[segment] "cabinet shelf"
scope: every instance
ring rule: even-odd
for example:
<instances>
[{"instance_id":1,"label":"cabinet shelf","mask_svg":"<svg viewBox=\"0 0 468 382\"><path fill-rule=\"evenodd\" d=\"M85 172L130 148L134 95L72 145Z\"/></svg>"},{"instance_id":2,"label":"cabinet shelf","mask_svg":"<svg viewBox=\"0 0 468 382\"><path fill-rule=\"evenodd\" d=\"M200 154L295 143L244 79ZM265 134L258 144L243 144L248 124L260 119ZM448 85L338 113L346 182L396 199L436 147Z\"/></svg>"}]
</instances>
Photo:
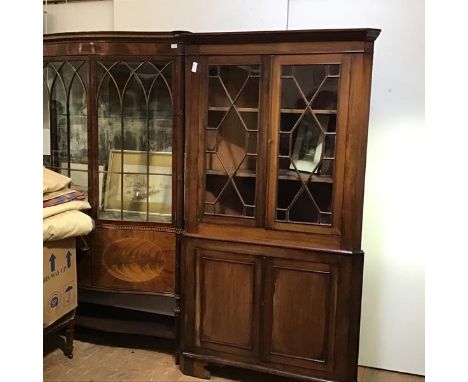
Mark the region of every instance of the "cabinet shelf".
<instances>
[{"instance_id":1,"label":"cabinet shelf","mask_svg":"<svg viewBox=\"0 0 468 382\"><path fill-rule=\"evenodd\" d=\"M123 119L142 120L146 121L147 119L152 120L153 118L151 117L149 118L145 115L132 116L126 115L121 116L119 115L107 115L103 116L102 115L98 116L98 119L119 119L117 120ZM172 116L166 116L166 118L156 118L158 119L162 119L171 120Z\"/></svg>"},{"instance_id":2,"label":"cabinet shelf","mask_svg":"<svg viewBox=\"0 0 468 382\"><path fill-rule=\"evenodd\" d=\"M257 176L255 171L251 170L238 170L235 176L238 177L255 177ZM228 176L225 172L221 170L217 170L207 169L206 171L206 175L221 176Z\"/></svg>"},{"instance_id":3,"label":"cabinet shelf","mask_svg":"<svg viewBox=\"0 0 468 382\"><path fill-rule=\"evenodd\" d=\"M298 180L298 174L294 170L280 169L278 171L278 179L285 180ZM333 179L331 176L325 175L312 175L311 181L313 182L328 183L333 183ZM300 174L300 175L302 179L303 180L305 181L309 178L310 174L308 173Z\"/></svg>"},{"instance_id":4,"label":"cabinet shelf","mask_svg":"<svg viewBox=\"0 0 468 382\"><path fill-rule=\"evenodd\" d=\"M210 106L209 108L208 106L208 111L221 111L226 112L233 108L234 107L220 107ZM236 110L240 112L253 112L257 113L259 111L258 108L239 107L236 107Z\"/></svg>"},{"instance_id":5,"label":"cabinet shelf","mask_svg":"<svg viewBox=\"0 0 468 382\"><path fill-rule=\"evenodd\" d=\"M312 112L315 114L336 114L337 112L336 110L322 109L312 109ZM296 114L300 114L304 113L305 109L280 109L280 112L283 113Z\"/></svg>"},{"instance_id":6,"label":"cabinet shelf","mask_svg":"<svg viewBox=\"0 0 468 382\"><path fill-rule=\"evenodd\" d=\"M278 169L278 179L283 180L299 180L298 175L294 170ZM312 182L327 183L333 183L333 179L331 176L317 175L312 175ZM252 170L240 170L236 173L235 177L257 177L256 172ZM206 169L206 175L215 176L228 176L224 171L218 170L212 170ZM305 181L309 178L309 174L300 174L302 179Z\"/></svg>"}]
</instances>

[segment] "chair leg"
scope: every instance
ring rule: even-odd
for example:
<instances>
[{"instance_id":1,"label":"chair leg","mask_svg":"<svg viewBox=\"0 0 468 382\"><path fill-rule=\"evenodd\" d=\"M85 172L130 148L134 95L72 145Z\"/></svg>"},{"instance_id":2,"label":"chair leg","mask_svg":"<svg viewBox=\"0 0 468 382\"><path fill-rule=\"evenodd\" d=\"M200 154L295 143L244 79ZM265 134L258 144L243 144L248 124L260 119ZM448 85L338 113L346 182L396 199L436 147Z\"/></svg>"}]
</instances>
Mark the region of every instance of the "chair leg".
<instances>
[{"instance_id":1,"label":"chair leg","mask_svg":"<svg viewBox=\"0 0 468 382\"><path fill-rule=\"evenodd\" d=\"M75 323L75 319L74 319L70 321L69 325L65 330L66 345L64 354L70 359L74 358L73 357L73 343L74 337Z\"/></svg>"}]
</instances>

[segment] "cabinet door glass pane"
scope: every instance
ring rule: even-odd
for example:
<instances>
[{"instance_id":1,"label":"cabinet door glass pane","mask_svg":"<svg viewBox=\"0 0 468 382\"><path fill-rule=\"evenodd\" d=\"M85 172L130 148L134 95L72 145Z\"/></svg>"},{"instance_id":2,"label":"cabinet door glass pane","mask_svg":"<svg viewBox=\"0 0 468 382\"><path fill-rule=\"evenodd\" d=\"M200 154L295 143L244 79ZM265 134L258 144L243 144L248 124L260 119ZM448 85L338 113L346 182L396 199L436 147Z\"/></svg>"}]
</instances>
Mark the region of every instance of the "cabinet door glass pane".
<instances>
[{"instance_id":1,"label":"cabinet door glass pane","mask_svg":"<svg viewBox=\"0 0 468 382\"><path fill-rule=\"evenodd\" d=\"M259 105L260 65L210 65L208 69L208 99L207 122L205 129L205 145L206 167L204 213L208 215L218 215L254 218L256 213L255 209L257 161L258 149L257 145L259 129L258 121Z\"/></svg>"},{"instance_id":2,"label":"cabinet door glass pane","mask_svg":"<svg viewBox=\"0 0 468 382\"><path fill-rule=\"evenodd\" d=\"M97 102L98 118L98 157L100 204L99 219L170 222L172 218L172 99L172 62L160 63L149 61L98 61L97 66L98 90Z\"/></svg>"},{"instance_id":3,"label":"cabinet door glass pane","mask_svg":"<svg viewBox=\"0 0 468 382\"><path fill-rule=\"evenodd\" d=\"M316 64L307 65L286 65L281 68L280 124L278 140L278 163L276 220L280 222L326 225L332 225L332 204L335 151L338 92L340 75L340 65Z\"/></svg>"},{"instance_id":4,"label":"cabinet door glass pane","mask_svg":"<svg viewBox=\"0 0 468 382\"><path fill-rule=\"evenodd\" d=\"M87 104L88 63L84 61L62 61L58 62L46 62L43 67L44 107L44 135L49 141L43 143L49 153L47 160L47 167L72 178L71 187L87 194L88 186L88 167Z\"/></svg>"}]
</instances>

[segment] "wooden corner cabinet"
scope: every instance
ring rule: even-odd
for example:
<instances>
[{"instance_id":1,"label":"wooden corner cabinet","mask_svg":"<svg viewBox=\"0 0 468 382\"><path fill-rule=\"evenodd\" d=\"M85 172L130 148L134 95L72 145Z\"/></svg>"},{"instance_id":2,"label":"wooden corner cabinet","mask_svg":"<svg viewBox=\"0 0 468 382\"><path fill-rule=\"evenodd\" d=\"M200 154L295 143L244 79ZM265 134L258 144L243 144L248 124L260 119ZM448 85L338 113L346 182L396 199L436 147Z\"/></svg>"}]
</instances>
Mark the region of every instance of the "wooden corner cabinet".
<instances>
[{"instance_id":1,"label":"wooden corner cabinet","mask_svg":"<svg viewBox=\"0 0 468 382\"><path fill-rule=\"evenodd\" d=\"M181 364L183 372L200 377L209 377L205 367L209 363L235 366L314 381L356 382L363 260L361 248L361 229L373 43L380 30L356 30L194 34L187 37L186 56L186 127L185 212L181 270L182 317Z\"/></svg>"},{"instance_id":2,"label":"wooden corner cabinet","mask_svg":"<svg viewBox=\"0 0 468 382\"><path fill-rule=\"evenodd\" d=\"M261 32L209 33L83 33L45 36L44 48L45 119L50 127L49 167L69 175L87 191L97 225L91 237L91 249L79 272L80 283L88 289L171 297L180 316L177 326L180 369L186 374L209 379L208 364L229 365L310 381L357 382L363 258L361 236L366 152L373 48L380 29L347 29Z\"/></svg>"}]
</instances>

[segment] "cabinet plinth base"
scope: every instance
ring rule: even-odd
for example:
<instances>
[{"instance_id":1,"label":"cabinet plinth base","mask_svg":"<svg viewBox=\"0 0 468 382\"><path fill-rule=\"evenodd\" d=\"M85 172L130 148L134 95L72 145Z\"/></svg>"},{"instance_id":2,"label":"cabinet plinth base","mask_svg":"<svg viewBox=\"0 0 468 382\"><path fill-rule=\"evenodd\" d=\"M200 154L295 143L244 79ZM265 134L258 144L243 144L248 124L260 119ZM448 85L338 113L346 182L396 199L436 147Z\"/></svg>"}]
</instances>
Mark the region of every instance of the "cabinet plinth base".
<instances>
[{"instance_id":1,"label":"cabinet plinth base","mask_svg":"<svg viewBox=\"0 0 468 382\"><path fill-rule=\"evenodd\" d=\"M207 363L202 361L186 357L186 356L182 355L179 359L180 364L179 365L180 369L183 374L203 379L210 379L211 375L209 371L206 369Z\"/></svg>"},{"instance_id":2,"label":"cabinet plinth base","mask_svg":"<svg viewBox=\"0 0 468 382\"><path fill-rule=\"evenodd\" d=\"M292 380L312 382L357 382L356 377L350 377L343 379L328 378L325 376L318 376L306 375L311 373L311 371L302 371L306 374L299 372L280 370L273 365L268 365L260 362L258 363L247 363L228 359L209 355L204 355L187 352L182 352L180 355L180 369L184 374L204 379L210 379L211 375L206 369L207 365L226 366L242 369L246 369L255 372L263 373L288 378ZM207 374L201 375L191 371L190 367L197 364L200 366L194 366L199 370ZM188 365L186 370L184 364Z\"/></svg>"}]
</instances>

